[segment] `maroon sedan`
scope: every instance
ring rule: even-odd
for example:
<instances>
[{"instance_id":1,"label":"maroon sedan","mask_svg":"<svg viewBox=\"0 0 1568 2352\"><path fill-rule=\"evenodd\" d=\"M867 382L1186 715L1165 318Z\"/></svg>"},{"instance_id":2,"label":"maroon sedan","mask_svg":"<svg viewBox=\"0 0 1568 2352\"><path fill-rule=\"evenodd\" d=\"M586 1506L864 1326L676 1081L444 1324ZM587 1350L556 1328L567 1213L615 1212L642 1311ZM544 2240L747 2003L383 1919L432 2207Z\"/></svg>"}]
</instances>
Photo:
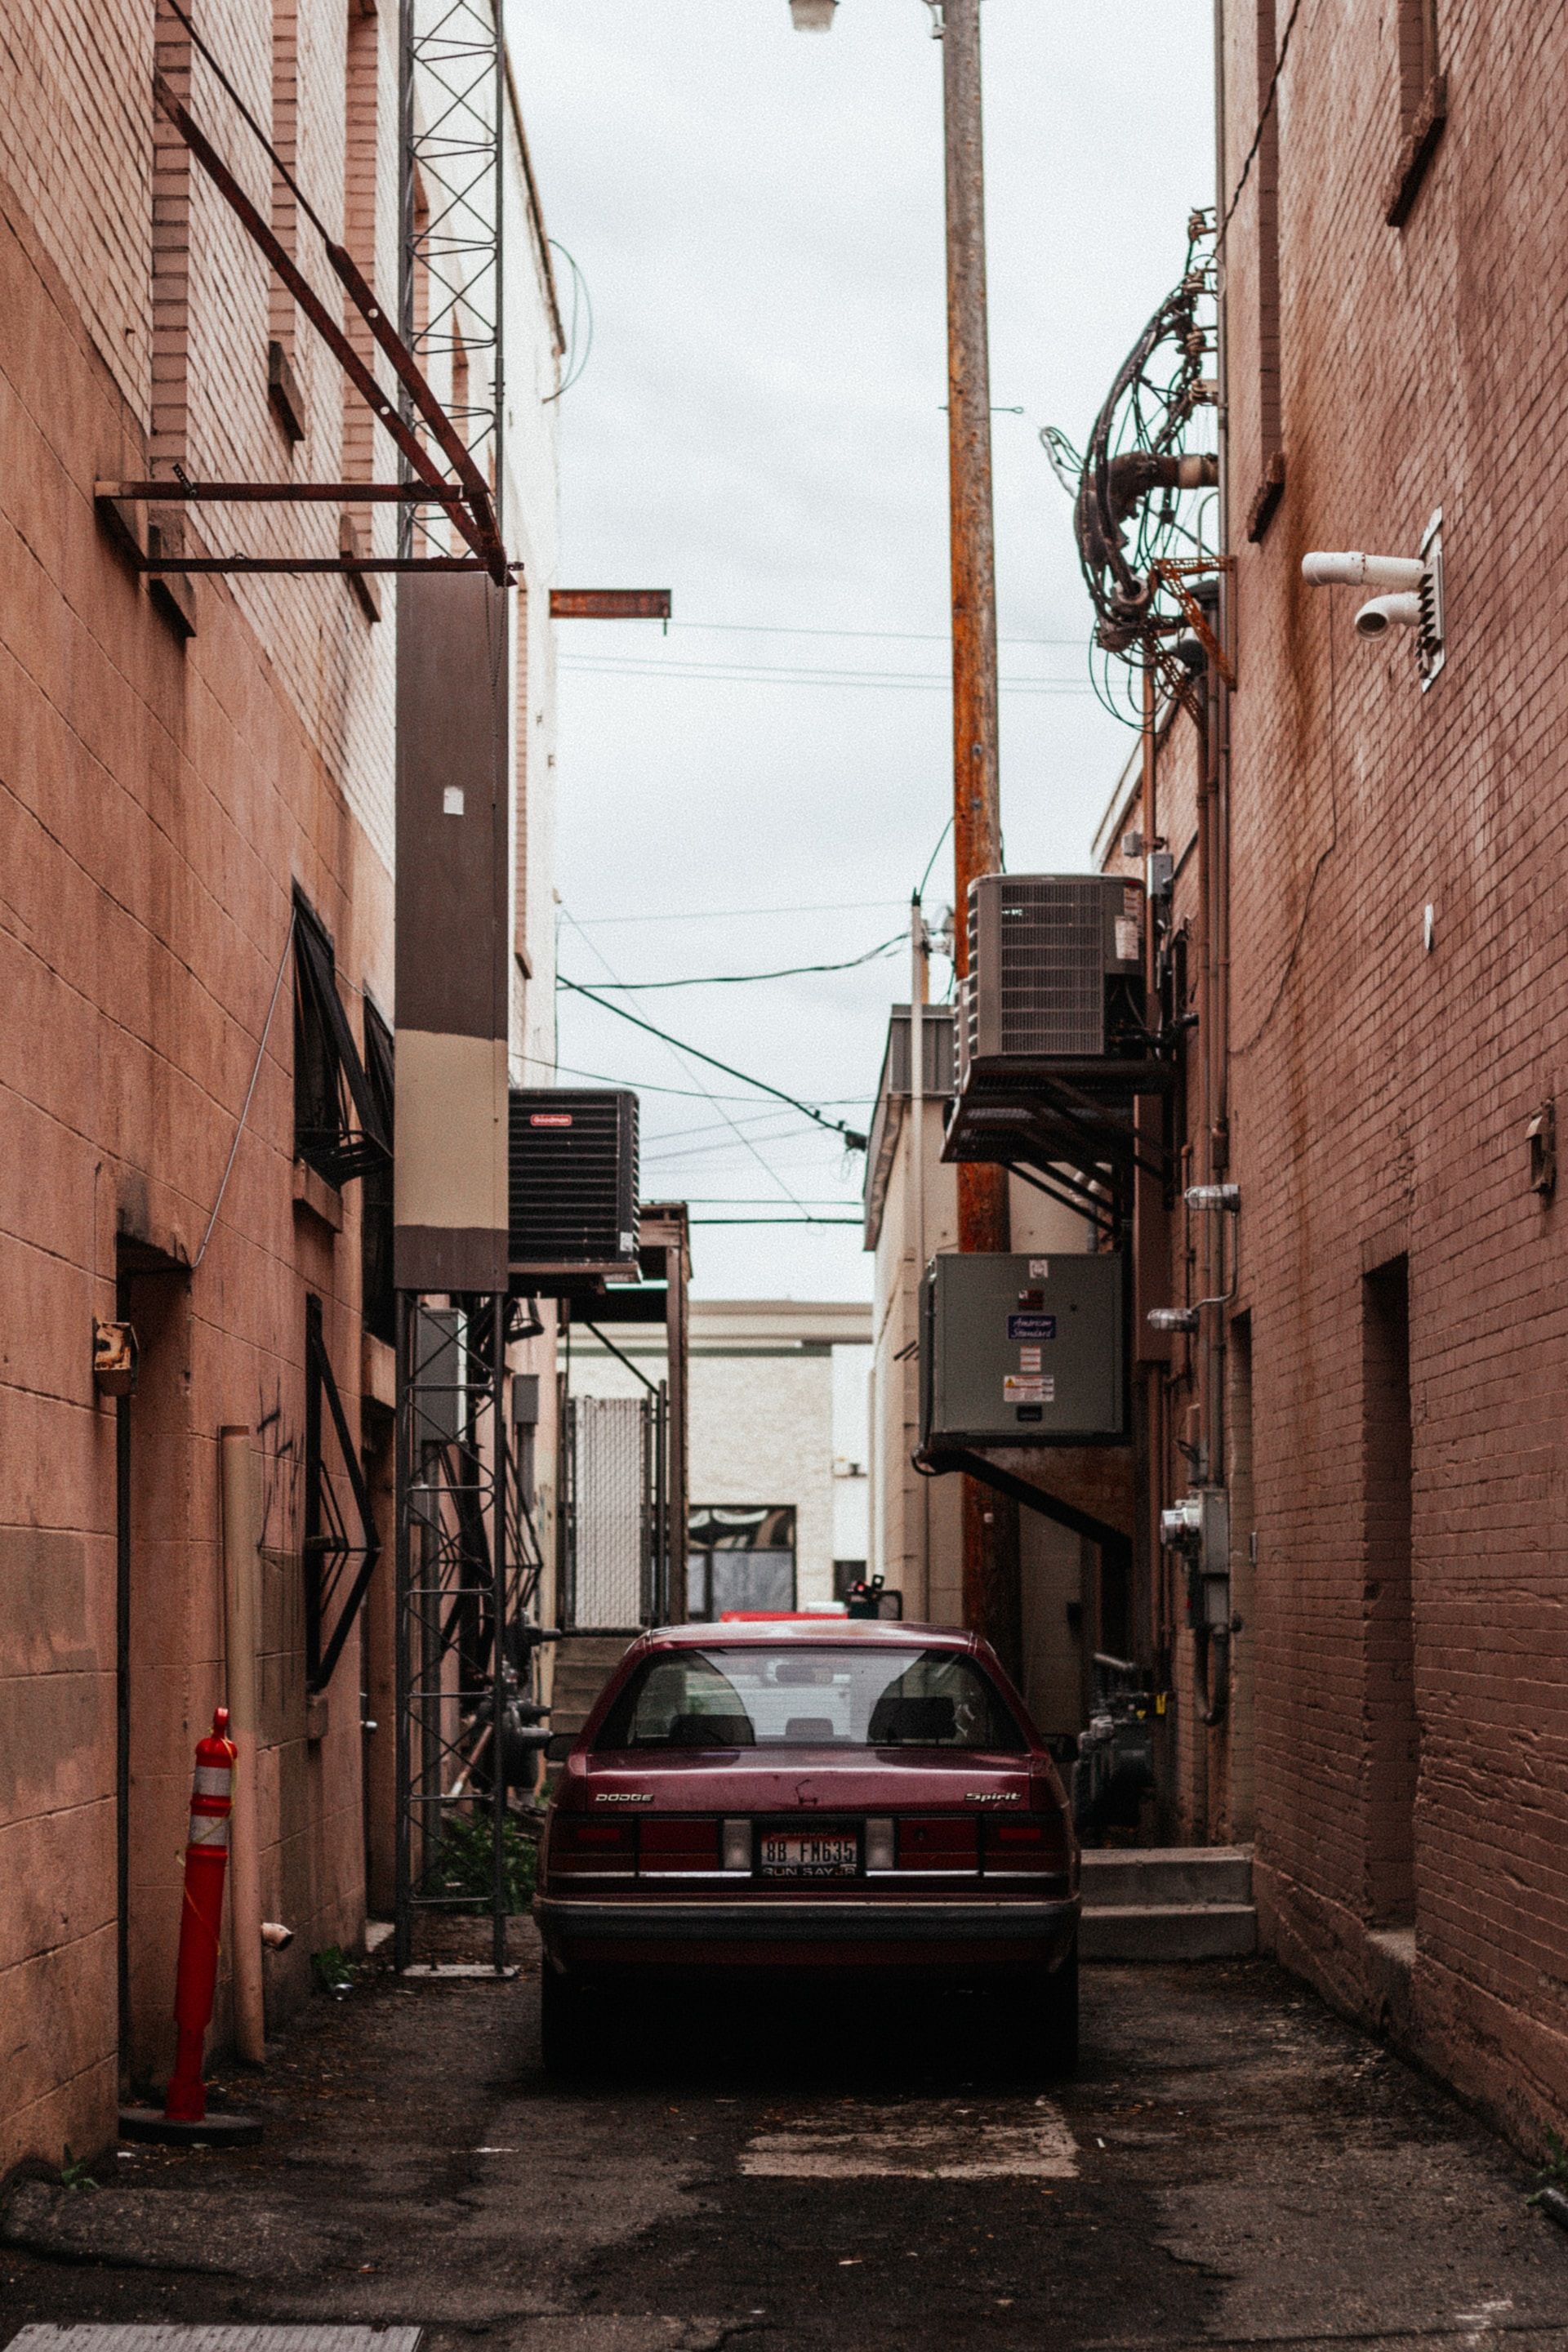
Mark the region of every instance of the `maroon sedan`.
<instances>
[{"instance_id":1,"label":"maroon sedan","mask_svg":"<svg viewBox=\"0 0 1568 2352\"><path fill-rule=\"evenodd\" d=\"M992 1652L972 1634L916 1624L830 1620L686 1625L647 1633L627 1652L567 1757L549 1809L534 1911L544 1940L543 2032L546 2065L567 2070L582 2056L589 2032L584 1998L596 1986L721 1970L862 1971L995 1986L1016 1995L1020 2058L1056 2072L1070 2071L1078 2053L1078 1856L1068 1806L1052 1761Z\"/></svg>"}]
</instances>

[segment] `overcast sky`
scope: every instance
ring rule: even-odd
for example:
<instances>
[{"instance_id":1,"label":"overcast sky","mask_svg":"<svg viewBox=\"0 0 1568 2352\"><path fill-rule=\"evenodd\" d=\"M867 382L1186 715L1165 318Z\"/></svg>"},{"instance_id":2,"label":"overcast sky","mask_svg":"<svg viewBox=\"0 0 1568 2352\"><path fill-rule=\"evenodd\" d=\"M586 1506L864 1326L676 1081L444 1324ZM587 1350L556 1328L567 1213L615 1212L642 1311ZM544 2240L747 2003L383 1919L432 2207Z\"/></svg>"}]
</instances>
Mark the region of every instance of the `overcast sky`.
<instances>
[{"instance_id":1,"label":"overcast sky","mask_svg":"<svg viewBox=\"0 0 1568 2352\"><path fill-rule=\"evenodd\" d=\"M736 973L850 958L907 929L909 897L938 841L950 804L941 59L921 0L843 0L831 35L794 34L785 0L507 0L514 58L550 234L574 256L593 299L594 346L562 409L563 583L671 587L676 625L564 625L558 769L563 971L585 983ZM1188 209L1212 198L1210 7L1192 0L990 0L984 10L992 376L1002 666L1002 804L1007 863L1014 870L1078 869L1132 740L1087 690L1087 613L1067 505L1037 440L1047 422L1080 444L1117 365L1183 265ZM561 1063L642 1088L644 1196L692 1200L695 1287L704 1296L868 1297L871 1269L854 1226L721 1225L699 1221L759 1215L856 1215L863 1162L799 1117L570 995L560 1019ZM856 971L749 987L673 988L619 1000L680 1039L864 1128L893 999L908 997L907 953ZM951 899L951 853L943 847L926 894L932 915Z\"/></svg>"}]
</instances>

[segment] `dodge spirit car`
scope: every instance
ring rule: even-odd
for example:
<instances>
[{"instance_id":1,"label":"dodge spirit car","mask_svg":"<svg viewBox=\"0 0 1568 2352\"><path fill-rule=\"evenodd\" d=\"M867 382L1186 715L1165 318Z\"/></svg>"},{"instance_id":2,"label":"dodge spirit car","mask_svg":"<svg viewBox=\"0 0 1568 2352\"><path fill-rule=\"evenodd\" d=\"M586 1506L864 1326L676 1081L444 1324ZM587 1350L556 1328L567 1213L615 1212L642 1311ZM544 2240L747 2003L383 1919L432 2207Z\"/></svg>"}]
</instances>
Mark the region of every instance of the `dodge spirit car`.
<instances>
[{"instance_id":1,"label":"dodge spirit car","mask_svg":"<svg viewBox=\"0 0 1568 2352\"><path fill-rule=\"evenodd\" d=\"M831 1620L685 1625L647 1633L629 1648L567 1756L548 1811L534 1911L544 1941L543 2033L546 2065L569 2070L585 2054L594 1988L728 1970L921 1978L993 1987L1015 1999L1020 2057L1041 2070L1069 2072L1078 2053L1078 1855L1068 1806L1052 1760L993 1653L971 1633L911 1624Z\"/></svg>"}]
</instances>

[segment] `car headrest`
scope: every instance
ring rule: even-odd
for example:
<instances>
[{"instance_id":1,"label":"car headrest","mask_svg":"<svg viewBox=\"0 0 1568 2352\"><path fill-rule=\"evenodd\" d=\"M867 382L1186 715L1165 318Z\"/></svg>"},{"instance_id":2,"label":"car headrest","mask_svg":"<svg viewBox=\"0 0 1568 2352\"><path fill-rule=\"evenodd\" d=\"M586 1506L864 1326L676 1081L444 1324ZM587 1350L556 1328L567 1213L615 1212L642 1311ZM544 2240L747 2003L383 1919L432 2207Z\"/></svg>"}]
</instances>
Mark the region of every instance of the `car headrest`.
<instances>
[{"instance_id":1,"label":"car headrest","mask_svg":"<svg viewBox=\"0 0 1568 2352\"><path fill-rule=\"evenodd\" d=\"M721 1748L755 1745L755 1729L746 1714L721 1714L715 1712L686 1712L674 1717L668 1738L672 1745L697 1748Z\"/></svg>"},{"instance_id":2,"label":"car headrest","mask_svg":"<svg viewBox=\"0 0 1568 2352\"><path fill-rule=\"evenodd\" d=\"M793 1741L833 1741L837 1728L832 1717L803 1716L788 1717L784 1727L784 1738Z\"/></svg>"},{"instance_id":3,"label":"car headrest","mask_svg":"<svg viewBox=\"0 0 1568 2352\"><path fill-rule=\"evenodd\" d=\"M938 1745L952 1741L955 1727L955 1705L951 1696L912 1696L885 1694L873 1709L868 1734L870 1745L913 1744Z\"/></svg>"}]
</instances>

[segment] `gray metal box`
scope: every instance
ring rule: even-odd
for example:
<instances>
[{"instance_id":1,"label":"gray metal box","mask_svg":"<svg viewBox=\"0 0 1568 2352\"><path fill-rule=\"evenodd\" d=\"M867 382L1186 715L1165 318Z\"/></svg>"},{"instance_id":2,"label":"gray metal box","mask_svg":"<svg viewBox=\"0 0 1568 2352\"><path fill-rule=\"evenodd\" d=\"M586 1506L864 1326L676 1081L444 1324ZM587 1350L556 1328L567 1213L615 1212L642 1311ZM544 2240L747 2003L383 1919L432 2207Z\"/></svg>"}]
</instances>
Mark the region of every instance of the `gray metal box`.
<instances>
[{"instance_id":1,"label":"gray metal box","mask_svg":"<svg viewBox=\"0 0 1568 2352\"><path fill-rule=\"evenodd\" d=\"M1079 1444L1123 1440L1129 1430L1124 1267L1121 1255L942 1255L931 1262L922 1286L921 1346L922 1445L933 1450L976 1444Z\"/></svg>"}]
</instances>

